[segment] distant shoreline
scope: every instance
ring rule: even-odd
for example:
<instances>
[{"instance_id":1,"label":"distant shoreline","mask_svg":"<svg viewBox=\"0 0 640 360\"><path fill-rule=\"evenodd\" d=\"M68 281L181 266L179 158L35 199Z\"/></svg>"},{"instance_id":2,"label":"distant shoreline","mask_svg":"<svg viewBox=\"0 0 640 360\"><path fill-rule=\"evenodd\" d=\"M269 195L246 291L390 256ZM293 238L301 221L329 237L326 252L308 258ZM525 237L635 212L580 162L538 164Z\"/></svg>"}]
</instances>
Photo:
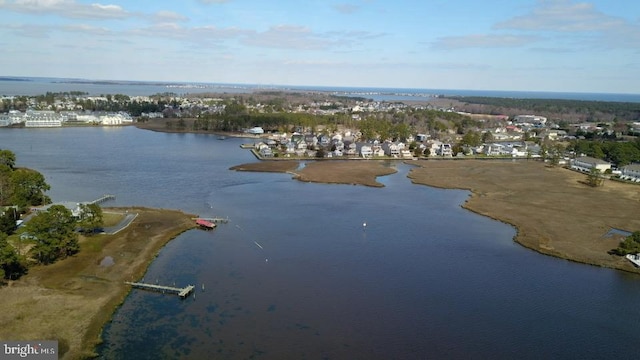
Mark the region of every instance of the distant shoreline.
<instances>
[{"instance_id":1,"label":"distant shoreline","mask_svg":"<svg viewBox=\"0 0 640 360\"><path fill-rule=\"evenodd\" d=\"M525 99L558 99L615 102L640 102L640 94L603 92L582 92L570 91L556 92L529 90L485 90L463 89L440 89L389 87L329 86L307 85L278 85L256 84L212 83L206 82L118 80L44 77L14 76L0 76L0 82L7 84L11 82L17 82L40 88L39 92L18 93L7 88L0 87L0 95L41 95L47 92L82 91L91 90L89 95L112 94L123 94L131 96L150 96L158 93L178 91L182 94L196 94L204 92L237 93L251 93L257 91L288 91L295 92L300 91L330 93L335 93L340 96L365 97L380 101L379 97L386 97L390 101L402 100L409 101L420 98L429 99L431 95L460 96L480 96ZM150 91L139 91L147 86ZM125 91L126 87L131 87L129 92ZM108 89L113 86L113 90Z\"/></svg>"}]
</instances>

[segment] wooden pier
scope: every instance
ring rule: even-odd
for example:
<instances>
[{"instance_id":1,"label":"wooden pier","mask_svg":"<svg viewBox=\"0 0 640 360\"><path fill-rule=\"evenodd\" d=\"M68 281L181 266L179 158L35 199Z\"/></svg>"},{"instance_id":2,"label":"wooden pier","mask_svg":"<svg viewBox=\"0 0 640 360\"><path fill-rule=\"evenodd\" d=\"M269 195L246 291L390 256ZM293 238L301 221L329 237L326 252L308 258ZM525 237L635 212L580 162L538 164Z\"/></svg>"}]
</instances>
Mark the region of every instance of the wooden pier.
<instances>
[{"instance_id":1,"label":"wooden pier","mask_svg":"<svg viewBox=\"0 0 640 360\"><path fill-rule=\"evenodd\" d=\"M199 219L208 221L216 224L221 223L227 223L229 222L229 218L222 218L218 217L208 218L201 217L199 218L194 218L192 219L197 220Z\"/></svg>"},{"instance_id":2,"label":"wooden pier","mask_svg":"<svg viewBox=\"0 0 640 360\"><path fill-rule=\"evenodd\" d=\"M101 197L93 201L89 202L89 204L99 204L109 200L114 200L116 195L106 194Z\"/></svg>"},{"instance_id":3,"label":"wooden pier","mask_svg":"<svg viewBox=\"0 0 640 360\"><path fill-rule=\"evenodd\" d=\"M136 288L154 291L163 292L170 292L175 293L181 298L186 298L189 294L193 292L194 288L194 285L189 285L183 288L181 288L166 286L150 284L137 282L124 282L131 286Z\"/></svg>"}]
</instances>

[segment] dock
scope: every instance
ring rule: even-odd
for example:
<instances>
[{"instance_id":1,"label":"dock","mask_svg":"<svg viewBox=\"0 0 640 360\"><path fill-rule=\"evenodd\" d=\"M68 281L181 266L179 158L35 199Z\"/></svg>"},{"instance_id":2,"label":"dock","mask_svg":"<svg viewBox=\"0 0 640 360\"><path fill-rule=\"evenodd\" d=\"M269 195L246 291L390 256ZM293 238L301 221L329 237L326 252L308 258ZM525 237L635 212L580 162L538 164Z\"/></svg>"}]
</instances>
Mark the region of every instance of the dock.
<instances>
[{"instance_id":1,"label":"dock","mask_svg":"<svg viewBox=\"0 0 640 360\"><path fill-rule=\"evenodd\" d=\"M200 217L198 218L194 218L194 220L204 220L215 224L222 223L227 223L230 221L228 217L226 218L222 218L218 217L208 218Z\"/></svg>"},{"instance_id":2,"label":"dock","mask_svg":"<svg viewBox=\"0 0 640 360\"><path fill-rule=\"evenodd\" d=\"M89 204L99 204L105 202L109 200L114 200L116 195L106 194L101 197L93 201L89 202Z\"/></svg>"},{"instance_id":3,"label":"dock","mask_svg":"<svg viewBox=\"0 0 640 360\"><path fill-rule=\"evenodd\" d=\"M181 298L186 298L189 294L193 292L194 288L194 285L188 285L183 288L150 284L138 282L124 282L127 284L132 286L132 287L146 290L162 292L168 292L175 293Z\"/></svg>"}]
</instances>

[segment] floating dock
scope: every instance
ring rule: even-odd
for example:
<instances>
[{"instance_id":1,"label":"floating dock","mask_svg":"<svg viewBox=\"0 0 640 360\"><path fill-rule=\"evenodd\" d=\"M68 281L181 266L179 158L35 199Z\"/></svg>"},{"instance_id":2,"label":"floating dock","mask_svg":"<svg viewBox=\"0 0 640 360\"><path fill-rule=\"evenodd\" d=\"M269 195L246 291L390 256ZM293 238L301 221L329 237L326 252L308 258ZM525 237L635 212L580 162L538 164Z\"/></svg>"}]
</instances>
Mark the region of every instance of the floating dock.
<instances>
[{"instance_id":1,"label":"floating dock","mask_svg":"<svg viewBox=\"0 0 640 360\"><path fill-rule=\"evenodd\" d=\"M124 282L127 284L133 286L131 287L147 290L161 292L170 292L175 293L181 298L185 298L194 291L194 285L187 285L186 287L182 288L150 284L137 282Z\"/></svg>"}]
</instances>

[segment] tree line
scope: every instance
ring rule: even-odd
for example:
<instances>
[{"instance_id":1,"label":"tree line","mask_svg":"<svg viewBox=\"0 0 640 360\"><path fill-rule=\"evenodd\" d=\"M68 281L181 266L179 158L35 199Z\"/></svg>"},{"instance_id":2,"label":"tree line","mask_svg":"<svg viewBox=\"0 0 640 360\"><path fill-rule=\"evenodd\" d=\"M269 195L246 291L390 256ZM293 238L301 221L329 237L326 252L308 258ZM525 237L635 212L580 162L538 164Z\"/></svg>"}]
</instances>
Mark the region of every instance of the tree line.
<instances>
[{"instance_id":1,"label":"tree line","mask_svg":"<svg viewBox=\"0 0 640 360\"><path fill-rule=\"evenodd\" d=\"M577 154L584 154L591 157L608 161L613 163L620 167L633 163L640 163L640 139L636 139L635 141L605 141L577 140L572 142L566 149L570 151L573 151Z\"/></svg>"},{"instance_id":2,"label":"tree line","mask_svg":"<svg viewBox=\"0 0 640 360\"><path fill-rule=\"evenodd\" d=\"M640 120L640 103L628 102L592 101L564 99L526 99L495 97L465 96L456 96L448 98L453 99L466 103L470 106L474 104L490 107L484 112L496 115L505 114L510 111L516 110L521 111L527 111L542 115L548 115L561 118L567 118L571 117L587 121L601 121L599 120L611 121L617 119L622 119L626 121L635 121Z\"/></svg>"}]
</instances>

